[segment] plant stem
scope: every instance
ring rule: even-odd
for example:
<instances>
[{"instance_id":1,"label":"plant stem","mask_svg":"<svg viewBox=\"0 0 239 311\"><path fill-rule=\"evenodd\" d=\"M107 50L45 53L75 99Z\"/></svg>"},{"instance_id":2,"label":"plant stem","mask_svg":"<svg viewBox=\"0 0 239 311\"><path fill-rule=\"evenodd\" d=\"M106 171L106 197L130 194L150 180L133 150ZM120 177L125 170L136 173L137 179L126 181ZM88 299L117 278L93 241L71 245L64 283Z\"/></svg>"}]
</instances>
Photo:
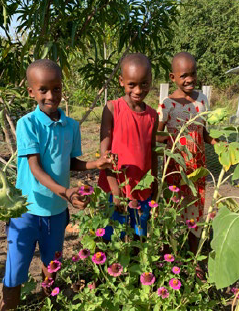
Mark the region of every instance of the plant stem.
<instances>
[{"instance_id":1,"label":"plant stem","mask_svg":"<svg viewBox=\"0 0 239 311\"><path fill-rule=\"evenodd\" d=\"M214 192L210 207L209 207L206 220L204 225L200 241L199 242L198 248L196 256L197 257L200 253L202 249L204 242L207 240L209 231L208 229L209 227L208 225L210 221L210 215L214 208L215 204L217 201L218 192L222 182L225 172L224 168L222 168L219 176L216 188L215 187Z\"/></svg>"}]
</instances>

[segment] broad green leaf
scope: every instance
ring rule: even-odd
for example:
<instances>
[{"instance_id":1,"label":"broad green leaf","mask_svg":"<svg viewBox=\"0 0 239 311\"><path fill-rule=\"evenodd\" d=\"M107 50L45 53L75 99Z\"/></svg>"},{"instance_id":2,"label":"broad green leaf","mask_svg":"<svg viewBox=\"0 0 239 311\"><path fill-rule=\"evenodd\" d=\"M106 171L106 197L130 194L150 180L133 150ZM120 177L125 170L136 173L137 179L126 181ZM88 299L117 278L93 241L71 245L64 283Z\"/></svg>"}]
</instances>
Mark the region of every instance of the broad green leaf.
<instances>
[{"instance_id":1,"label":"broad green leaf","mask_svg":"<svg viewBox=\"0 0 239 311\"><path fill-rule=\"evenodd\" d=\"M197 169L192 173L186 176L193 182L195 182L199 179L203 177L208 176L209 172L206 168L202 167L201 167Z\"/></svg>"},{"instance_id":2,"label":"broad green leaf","mask_svg":"<svg viewBox=\"0 0 239 311\"><path fill-rule=\"evenodd\" d=\"M221 163L225 170L226 171L228 171L231 165L230 156L230 154L228 150L226 151L221 154L220 154L219 158L219 162Z\"/></svg>"},{"instance_id":3,"label":"broad green leaf","mask_svg":"<svg viewBox=\"0 0 239 311\"><path fill-rule=\"evenodd\" d=\"M133 189L131 192L131 193L136 190L142 190L150 188L152 183L153 182L155 177L153 176L152 175L151 170L149 170L146 174L140 181Z\"/></svg>"},{"instance_id":4,"label":"broad green leaf","mask_svg":"<svg viewBox=\"0 0 239 311\"><path fill-rule=\"evenodd\" d=\"M231 165L234 165L239 163L239 143L237 142L233 142L229 144L229 149L230 159Z\"/></svg>"},{"instance_id":5,"label":"broad green leaf","mask_svg":"<svg viewBox=\"0 0 239 311\"><path fill-rule=\"evenodd\" d=\"M210 282L214 282L218 290L219 289L224 288L231 285L239 279L239 238L238 240L239 232L239 214L231 212L225 207L222 207L219 211L217 215L214 219L212 224L214 237L211 243L211 247L215 253L211 253L209 261L209 278Z\"/></svg>"},{"instance_id":6,"label":"broad green leaf","mask_svg":"<svg viewBox=\"0 0 239 311\"><path fill-rule=\"evenodd\" d=\"M213 138L218 138L223 135L223 131L212 129L210 131L210 136Z\"/></svg>"},{"instance_id":7,"label":"broad green leaf","mask_svg":"<svg viewBox=\"0 0 239 311\"><path fill-rule=\"evenodd\" d=\"M226 152L228 146L227 145L225 142L220 142L216 144L215 143L214 148L215 152L219 155L224 152Z\"/></svg>"},{"instance_id":8,"label":"broad green leaf","mask_svg":"<svg viewBox=\"0 0 239 311\"><path fill-rule=\"evenodd\" d=\"M239 179L239 164L238 164L235 169L232 177L232 181Z\"/></svg>"},{"instance_id":9,"label":"broad green leaf","mask_svg":"<svg viewBox=\"0 0 239 311\"><path fill-rule=\"evenodd\" d=\"M172 158L173 159L182 167L186 170L186 165L184 159L181 154L177 154L179 153L175 154L171 153L171 151L169 150L165 150L165 155L167 155L167 156Z\"/></svg>"},{"instance_id":10,"label":"broad green leaf","mask_svg":"<svg viewBox=\"0 0 239 311\"><path fill-rule=\"evenodd\" d=\"M197 191L193 183L190 179L187 178L187 176L181 168L180 168L182 179L180 183L181 185L186 184L189 186L194 196L198 195L197 194Z\"/></svg>"}]
</instances>

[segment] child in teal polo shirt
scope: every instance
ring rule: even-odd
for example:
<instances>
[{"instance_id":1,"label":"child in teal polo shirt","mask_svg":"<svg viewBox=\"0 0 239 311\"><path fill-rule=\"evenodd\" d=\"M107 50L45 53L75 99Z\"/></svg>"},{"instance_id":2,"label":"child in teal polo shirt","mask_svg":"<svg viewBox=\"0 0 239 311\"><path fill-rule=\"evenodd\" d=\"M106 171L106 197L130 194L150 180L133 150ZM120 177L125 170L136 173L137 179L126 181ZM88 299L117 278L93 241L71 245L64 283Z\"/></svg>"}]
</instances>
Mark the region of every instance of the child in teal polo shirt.
<instances>
[{"instance_id":1,"label":"child in teal polo shirt","mask_svg":"<svg viewBox=\"0 0 239 311\"><path fill-rule=\"evenodd\" d=\"M8 248L3 290L3 297L1 305L1 310L15 309L19 303L20 299L21 284L28 280L28 270L35 250L36 242L38 242L41 256L43 277L55 278L55 273L49 273L47 267L50 261L54 260L55 252L62 252L65 228L68 223L68 215L67 202L80 209L84 209L90 201L88 199L84 200L78 193L78 188L69 188L70 182L70 170L82 171L95 168L102 169L111 167L111 160L103 157L95 161L85 162L76 158L81 155L81 140L78 122L66 116L62 110L58 108L62 95L62 75L60 67L54 62L43 58L30 64L27 70L28 94L38 102L37 108L20 119L17 124L18 171L16 187L22 190L22 194L28 196L29 211L20 218L10 220L8 231Z\"/></svg>"}]
</instances>

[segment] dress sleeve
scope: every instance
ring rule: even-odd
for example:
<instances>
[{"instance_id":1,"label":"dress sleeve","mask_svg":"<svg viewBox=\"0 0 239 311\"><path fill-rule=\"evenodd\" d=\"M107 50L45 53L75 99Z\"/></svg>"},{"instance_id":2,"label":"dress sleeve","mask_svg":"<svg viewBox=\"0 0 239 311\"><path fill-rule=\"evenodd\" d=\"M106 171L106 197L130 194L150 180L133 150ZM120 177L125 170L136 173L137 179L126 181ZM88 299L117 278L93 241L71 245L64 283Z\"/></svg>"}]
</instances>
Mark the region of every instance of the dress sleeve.
<instances>
[{"instance_id":1,"label":"dress sleeve","mask_svg":"<svg viewBox=\"0 0 239 311\"><path fill-rule=\"evenodd\" d=\"M31 122L31 119L26 118L22 118L17 122L16 133L17 141L17 145L18 157L22 157L26 156L30 154L36 154L40 152L39 141L38 135L36 130L35 130L33 122Z\"/></svg>"},{"instance_id":2,"label":"dress sleeve","mask_svg":"<svg viewBox=\"0 0 239 311\"><path fill-rule=\"evenodd\" d=\"M172 106L169 98L165 98L167 99L164 99L162 104L159 104L157 111L159 119L159 122L163 122L166 123L168 121L169 113L172 108Z\"/></svg>"},{"instance_id":3,"label":"dress sleeve","mask_svg":"<svg viewBox=\"0 0 239 311\"><path fill-rule=\"evenodd\" d=\"M81 144L81 135L79 123L75 121L74 124L74 130L73 145L71 154L71 158L74 158L82 155Z\"/></svg>"}]
</instances>

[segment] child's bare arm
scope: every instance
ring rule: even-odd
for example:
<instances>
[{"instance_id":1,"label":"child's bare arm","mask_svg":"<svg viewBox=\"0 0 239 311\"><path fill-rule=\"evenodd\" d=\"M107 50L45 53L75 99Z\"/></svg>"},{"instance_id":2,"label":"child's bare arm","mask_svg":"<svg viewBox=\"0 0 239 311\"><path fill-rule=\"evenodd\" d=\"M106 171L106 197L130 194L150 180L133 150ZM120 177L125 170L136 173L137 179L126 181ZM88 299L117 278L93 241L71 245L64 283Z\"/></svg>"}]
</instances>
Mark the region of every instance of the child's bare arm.
<instances>
[{"instance_id":1,"label":"child's bare arm","mask_svg":"<svg viewBox=\"0 0 239 311\"><path fill-rule=\"evenodd\" d=\"M106 151L111 150L111 143L112 145L111 137L113 129L113 117L114 113L113 104L110 102L108 102L103 111L101 125L100 136L100 140L101 144L100 145L101 151L101 155L105 155ZM120 196L121 193L119 187L116 177L116 176L111 170L107 169L106 168L106 173L108 182L113 195L114 196ZM114 199L114 202L118 204L117 199Z\"/></svg>"},{"instance_id":2,"label":"child's bare arm","mask_svg":"<svg viewBox=\"0 0 239 311\"><path fill-rule=\"evenodd\" d=\"M152 144L151 142L152 150L152 175L156 177L157 178L158 172L158 158L156 150L155 152L156 145L156 141L158 126L158 122L159 124L158 118L157 118L155 123L152 135ZM158 188L158 186L157 179L156 179L155 179L152 186L152 198L155 200L157 196Z\"/></svg>"},{"instance_id":3,"label":"child's bare arm","mask_svg":"<svg viewBox=\"0 0 239 311\"><path fill-rule=\"evenodd\" d=\"M35 178L43 185L62 198L71 202L73 206L80 209L84 209L87 205L89 202L88 197L85 201L81 201L82 197L77 193L78 189L78 187L72 188L67 188L58 184L57 182L53 180L51 176L46 173L42 168L40 158L40 154L31 154L33 155L28 155L28 161L30 169Z\"/></svg>"},{"instance_id":4,"label":"child's bare arm","mask_svg":"<svg viewBox=\"0 0 239 311\"><path fill-rule=\"evenodd\" d=\"M97 160L95 161L88 161L88 162L80 160L76 158L72 158L71 160L71 164L70 169L76 171L83 171L98 168L98 169L102 169L111 168L112 166L112 160L106 157L106 155L104 155Z\"/></svg>"},{"instance_id":5,"label":"child's bare arm","mask_svg":"<svg viewBox=\"0 0 239 311\"><path fill-rule=\"evenodd\" d=\"M156 135L156 141L162 143L166 143L166 142L169 137L170 136L162 136ZM160 121L159 123L158 121L158 127L157 131L160 131L158 132L164 131L165 127L165 123Z\"/></svg>"},{"instance_id":6,"label":"child's bare arm","mask_svg":"<svg viewBox=\"0 0 239 311\"><path fill-rule=\"evenodd\" d=\"M203 129L203 137L205 142L209 144L213 145L219 142L219 139L212 138L207 131L205 127Z\"/></svg>"}]
</instances>

